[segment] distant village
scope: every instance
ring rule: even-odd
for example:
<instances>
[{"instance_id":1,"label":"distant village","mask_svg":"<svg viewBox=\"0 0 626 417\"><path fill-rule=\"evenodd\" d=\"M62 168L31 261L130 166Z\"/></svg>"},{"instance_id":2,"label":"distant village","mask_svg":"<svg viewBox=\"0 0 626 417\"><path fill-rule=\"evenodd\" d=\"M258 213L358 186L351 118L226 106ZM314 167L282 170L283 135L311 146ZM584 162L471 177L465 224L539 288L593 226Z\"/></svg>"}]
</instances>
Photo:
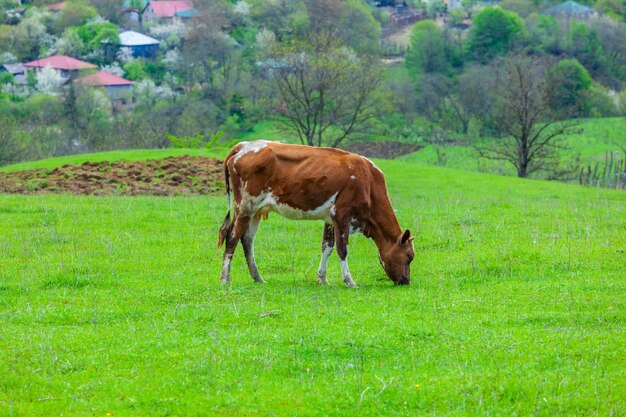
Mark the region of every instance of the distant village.
<instances>
[{"instance_id":1,"label":"distant village","mask_svg":"<svg viewBox=\"0 0 626 417\"><path fill-rule=\"evenodd\" d=\"M123 9L119 11L136 30L125 30L119 33L119 41L102 40L102 48L106 57L115 58L121 50L135 58L155 59L159 53L161 41L139 31L146 26L179 22L184 22L198 14L192 0L159 1L139 0L124 0ZM132 100L132 89L134 82L125 78L100 69L94 64L70 56L54 55L22 63L0 63L0 74L4 72L12 74L16 85L26 85L28 81L28 71L38 73L48 68L57 72L65 85L71 82L106 90L113 104L129 104ZM405 2L399 4L392 2L375 2L376 6L389 9L389 22L383 30L383 35L388 34L426 18L425 10L408 7ZM547 9L543 13L560 18L583 20L589 19L597 15L594 9L569 0ZM9 21L19 21L19 16L26 10L23 6L5 11ZM67 2L60 2L47 6L47 10L54 13L63 11L67 6ZM461 7L460 0L443 0L447 9L452 10ZM472 20L465 19L462 24L468 27Z\"/></svg>"}]
</instances>

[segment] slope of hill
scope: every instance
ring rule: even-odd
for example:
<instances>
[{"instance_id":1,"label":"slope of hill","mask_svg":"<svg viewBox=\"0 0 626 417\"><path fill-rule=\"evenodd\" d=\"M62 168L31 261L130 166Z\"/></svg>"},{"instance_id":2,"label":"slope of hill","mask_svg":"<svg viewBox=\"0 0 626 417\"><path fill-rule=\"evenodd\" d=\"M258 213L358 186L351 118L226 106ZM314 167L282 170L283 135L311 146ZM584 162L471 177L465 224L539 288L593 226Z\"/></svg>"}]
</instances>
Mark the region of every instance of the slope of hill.
<instances>
[{"instance_id":1,"label":"slope of hill","mask_svg":"<svg viewBox=\"0 0 626 417\"><path fill-rule=\"evenodd\" d=\"M213 249L226 208L225 196L140 197L0 194L0 407L9 415L47 416L52 415L294 415L302 416L425 415L621 415L626 408L624 269L626 220L626 193L474 173L396 161L377 161L387 176L389 193L400 222L416 235L411 287L394 287L379 266L374 244L360 235L351 236L349 263L360 290L343 288L336 255L329 261L329 286L320 287L314 277L320 255L321 223L287 221L273 215L261 225L255 246L259 269L268 283L256 286L249 277L242 252L238 249L233 260L231 287L218 284L222 253ZM137 159L139 155L118 153L120 159Z\"/></svg>"}]
</instances>

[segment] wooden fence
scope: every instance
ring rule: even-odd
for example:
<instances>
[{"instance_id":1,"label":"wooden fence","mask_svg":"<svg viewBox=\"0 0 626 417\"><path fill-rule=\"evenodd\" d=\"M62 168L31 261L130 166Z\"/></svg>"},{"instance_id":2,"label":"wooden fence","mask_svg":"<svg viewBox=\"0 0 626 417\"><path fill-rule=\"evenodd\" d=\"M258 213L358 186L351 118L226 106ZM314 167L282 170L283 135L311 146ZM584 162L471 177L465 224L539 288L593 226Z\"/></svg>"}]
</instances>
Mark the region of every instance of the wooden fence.
<instances>
[{"instance_id":1,"label":"wooden fence","mask_svg":"<svg viewBox=\"0 0 626 417\"><path fill-rule=\"evenodd\" d=\"M579 179L579 184L589 186L618 189L626 189L626 157L620 158L620 152L606 152L605 157L604 165L597 161L594 166L590 165L580 168Z\"/></svg>"}]
</instances>

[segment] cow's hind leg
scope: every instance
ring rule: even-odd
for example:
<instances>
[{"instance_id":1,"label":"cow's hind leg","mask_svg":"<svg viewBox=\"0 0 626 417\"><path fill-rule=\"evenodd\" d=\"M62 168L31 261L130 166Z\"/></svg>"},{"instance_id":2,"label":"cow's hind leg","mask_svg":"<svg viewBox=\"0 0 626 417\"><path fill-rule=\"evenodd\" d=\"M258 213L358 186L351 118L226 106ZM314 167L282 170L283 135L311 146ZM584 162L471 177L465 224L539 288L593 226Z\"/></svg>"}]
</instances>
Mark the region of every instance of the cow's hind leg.
<instances>
[{"instance_id":1,"label":"cow's hind leg","mask_svg":"<svg viewBox=\"0 0 626 417\"><path fill-rule=\"evenodd\" d=\"M230 284L230 270L232 257L238 242L247 230L250 222L250 217L239 216L235 212L235 218L232 224L229 226L227 235L225 241L225 250L223 258L223 262L221 272L220 279L223 284Z\"/></svg>"},{"instance_id":2,"label":"cow's hind leg","mask_svg":"<svg viewBox=\"0 0 626 417\"><path fill-rule=\"evenodd\" d=\"M332 253L334 246L334 233L333 228L330 224L325 224L324 229L322 243L322 255L318 271L317 270L318 284L327 284L326 274L327 268L328 259Z\"/></svg>"},{"instance_id":3,"label":"cow's hind leg","mask_svg":"<svg viewBox=\"0 0 626 417\"><path fill-rule=\"evenodd\" d=\"M241 239L243 248L247 263L252 279L257 282L262 283L266 282L261 278L255 261L254 252L254 241L255 235L259 225L260 221L256 216L250 219L247 229L243 234Z\"/></svg>"},{"instance_id":4,"label":"cow's hind leg","mask_svg":"<svg viewBox=\"0 0 626 417\"><path fill-rule=\"evenodd\" d=\"M358 288L358 287L352 278L348 266L347 259L348 251L348 247L349 225L345 227L341 227L336 224L335 223L334 232L336 244L336 249L339 256L343 280L347 287L352 288Z\"/></svg>"}]
</instances>

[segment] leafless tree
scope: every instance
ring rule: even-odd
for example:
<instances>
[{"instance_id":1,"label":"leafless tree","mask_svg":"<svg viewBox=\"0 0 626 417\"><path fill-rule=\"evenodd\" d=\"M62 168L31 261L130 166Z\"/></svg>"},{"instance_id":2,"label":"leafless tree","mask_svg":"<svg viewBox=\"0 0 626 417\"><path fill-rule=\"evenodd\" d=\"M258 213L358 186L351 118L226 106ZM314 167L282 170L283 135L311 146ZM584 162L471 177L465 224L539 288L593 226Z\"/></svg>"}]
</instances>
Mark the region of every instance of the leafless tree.
<instances>
[{"instance_id":1,"label":"leafless tree","mask_svg":"<svg viewBox=\"0 0 626 417\"><path fill-rule=\"evenodd\" d=\"M297 135L302 143L314 146L338 146L344 139L366 128L369 122L386 109L388 101L382 90L382 72L379 65L375 59L357 55L351 50L338 44L333 37L322 34L306 41L297 41L289 43L275 43L269 46L268 55L270 64L269 68L278 93L277 113L286 127Z\"/></svg>"},{"instance_id":2,"label":"leafless tree","mask_svg":"<svg viewBox=\"0 0 626 417\"><path fill-rule=\"evenodd\" d=\"M20 131L18 124L12 118L2 117L0 119L0 123L3 127L0 131L0 166L17 162L25 158L28 153L28 141L26 132Z\"/></svg>"},{"instance_id":3,"label":"leafless tree","mask_svg":"<svg viewBox=\"0 0 626 417\"><path fill-rule=\"evenodd\" d=\"M547 76L552 62L544 58L519 54L509 56L494 63L492 69L495 79L494 90L495 102L490 121L494 138L475 145L480 156L487 159L507 161L515 167L518 176L524 178L542 170L550 180L566 175L566 171L561 167L559 151L562 145L560 139L576 125L575 121L560 120L550 106L549 101L556 83Z\"/></svg>"},{"instance_id":4,"label":"leafless tree","mask_svg":"<svg viewBox=\"0 0 626 417\"><path fill-rule=\"evenodd\" d=\"M447 101L450 108L461 125L461 132L468 135L470 123L473 118L481 119L492 110L493 102L493 97L490 92L493 81L488 68L479 65L470 67L461 74L458 79L455 93L450 96Z\"/></svg>"}]
</instances>

